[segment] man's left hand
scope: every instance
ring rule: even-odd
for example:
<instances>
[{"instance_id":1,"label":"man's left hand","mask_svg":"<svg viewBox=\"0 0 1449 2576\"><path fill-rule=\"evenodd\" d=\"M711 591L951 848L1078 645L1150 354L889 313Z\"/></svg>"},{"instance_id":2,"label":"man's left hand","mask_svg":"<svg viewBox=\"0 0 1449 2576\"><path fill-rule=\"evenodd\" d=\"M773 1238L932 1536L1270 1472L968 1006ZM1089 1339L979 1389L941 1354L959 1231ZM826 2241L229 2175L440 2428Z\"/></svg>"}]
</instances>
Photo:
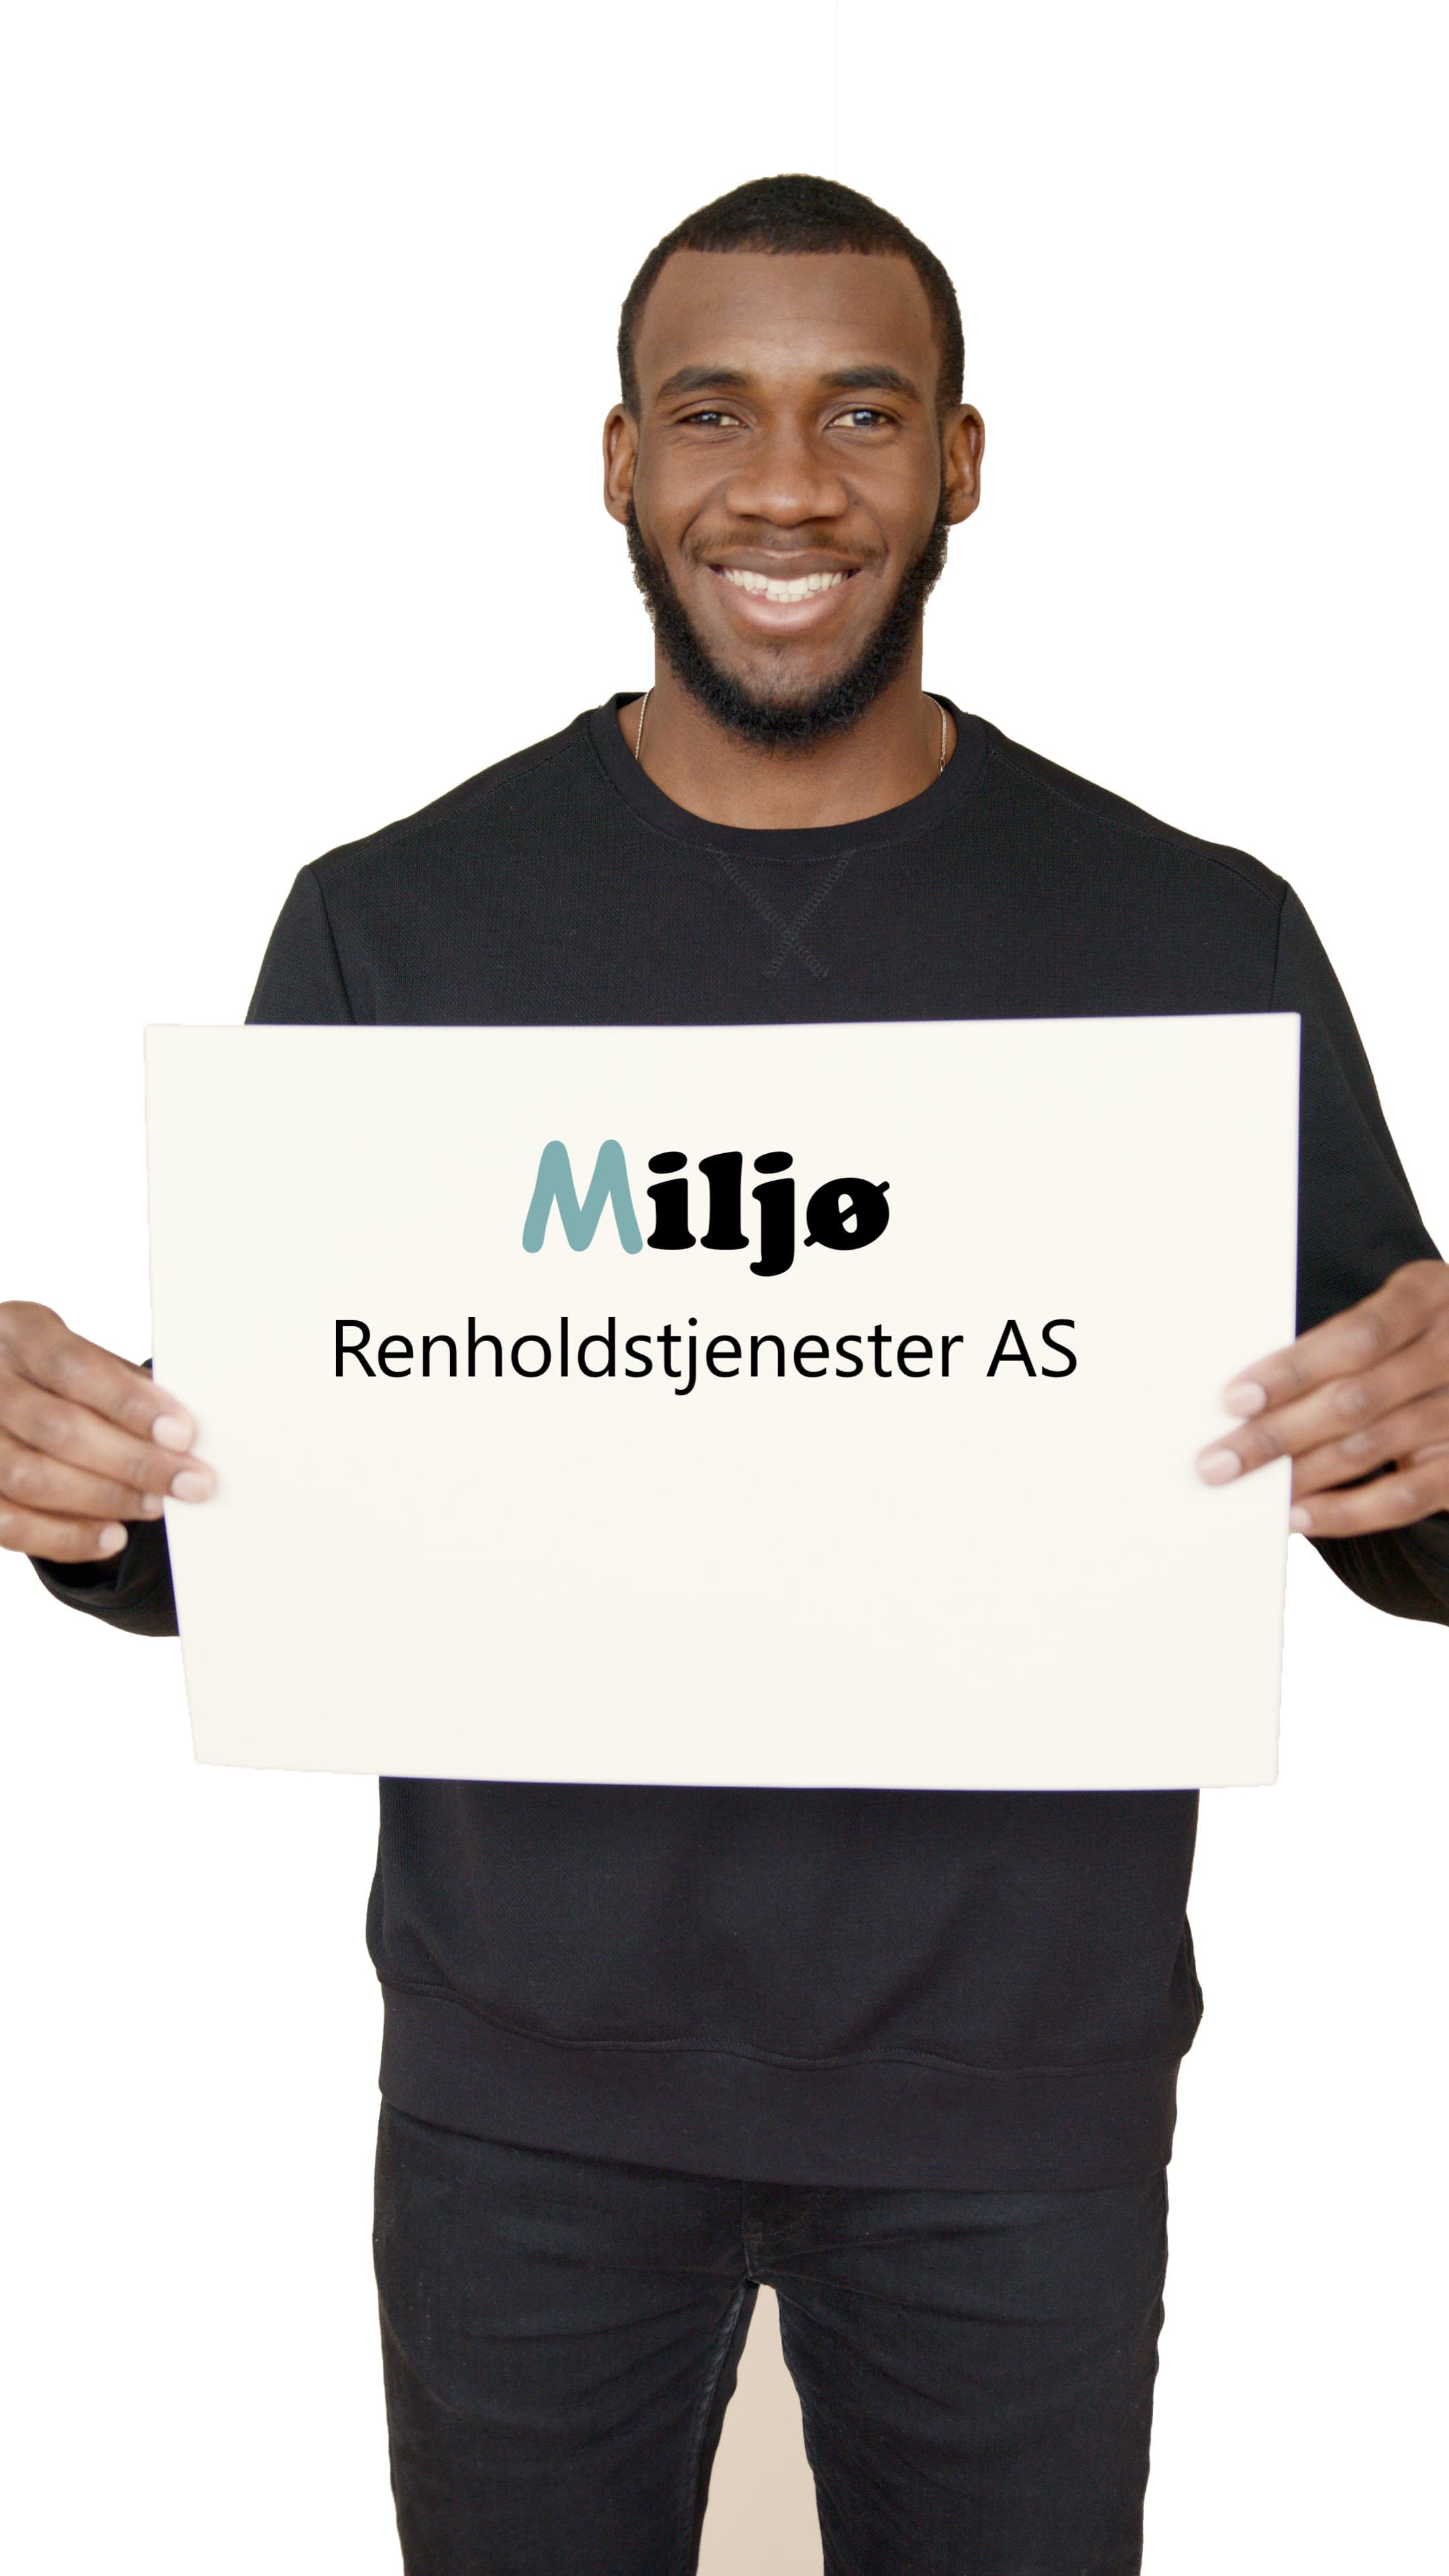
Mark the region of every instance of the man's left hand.
<instances>
[{"instance_id":1,"label":"man's left hand","mask_svg":"<svg viewBox=\"0 0 1449 2576\"><path fill-rule=\"evenodd\" d=\"M1245 1419L1244 1426L1199 1455L1198 1472L1208 1484L1223 1484L1284 1455L1293 1459L1291 1527L1316 1537L1337 1538L1405 1526L1449 1508L1449 1263L1425 1260L1402 1266L1374 1294L1299 1337L1292 1345L1251 1367L1224 1392L1225 1407Z\"/></svg>"}]
</instances>

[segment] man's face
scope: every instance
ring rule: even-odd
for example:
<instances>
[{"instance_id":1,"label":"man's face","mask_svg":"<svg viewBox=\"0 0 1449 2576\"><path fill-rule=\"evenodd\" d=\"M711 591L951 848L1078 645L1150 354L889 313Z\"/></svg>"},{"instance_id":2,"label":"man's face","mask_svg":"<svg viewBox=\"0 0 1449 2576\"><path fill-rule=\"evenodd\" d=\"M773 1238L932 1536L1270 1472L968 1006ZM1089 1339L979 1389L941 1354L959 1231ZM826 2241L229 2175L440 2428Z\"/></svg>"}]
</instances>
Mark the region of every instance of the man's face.
<instances>
[{"instance_id":1,"label":"man's face","mask_svg":"<svg viewBox=\"0 0 1449 2576\"><path fill-rule=\"evenodd\" d=\"M925 594L942 563L945 529L975 507L982 429L974 411L937 411L938 347L924 288L906 259L854 253L786 255L678 252L668 260L645 305L636 338L639 422L618 408L606 426L607 504L629 526L636 567L670 665L721 720L762 741L804 741L853 719L898 672L916 634Z\"/></svg>"}]
</instances>

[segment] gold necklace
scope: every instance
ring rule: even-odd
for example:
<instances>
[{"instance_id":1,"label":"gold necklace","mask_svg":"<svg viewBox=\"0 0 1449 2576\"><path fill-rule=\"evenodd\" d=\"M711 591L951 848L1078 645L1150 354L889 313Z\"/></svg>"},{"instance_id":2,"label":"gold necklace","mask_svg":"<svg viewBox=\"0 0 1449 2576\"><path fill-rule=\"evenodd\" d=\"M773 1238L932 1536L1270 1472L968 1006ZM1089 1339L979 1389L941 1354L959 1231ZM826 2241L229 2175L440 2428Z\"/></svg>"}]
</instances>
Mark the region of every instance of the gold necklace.
<instances>
[{"instance_id":1,"label":"gold necklace","mask_svg":"<svg viewBox=\"0 0 1449 2576\"><path fill-rule=\"evenodd\" d=\"M946 708L940 701L929 700L937 706L941 720L941 739L938 769L938 777L943 773L947 764L948 724ZM641 699L639 717L633 755L638 763L640 758L645 716L652 691L652 684Z\"/></svg>"},{"instance_id":2,"label":"gold necklace","mask_svg":"<svg viewBox=\"0 0 1449 2576\"><path fill-rule=\"evenodd\" d=\"M948 729L946 708L940 701L929 701L937 705L941 719L941 735L940 754L938 766L938 777L943 773L947 763L947 747Z\"/></svg>"}]
</instances>

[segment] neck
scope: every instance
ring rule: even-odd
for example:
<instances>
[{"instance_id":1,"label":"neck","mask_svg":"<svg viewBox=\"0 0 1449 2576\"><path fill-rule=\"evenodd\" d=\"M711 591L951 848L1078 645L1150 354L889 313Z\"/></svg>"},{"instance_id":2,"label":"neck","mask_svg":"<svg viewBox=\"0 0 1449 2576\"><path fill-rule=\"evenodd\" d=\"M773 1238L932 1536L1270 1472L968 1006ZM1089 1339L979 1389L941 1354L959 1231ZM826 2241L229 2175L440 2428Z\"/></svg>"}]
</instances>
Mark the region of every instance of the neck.
<instances>
[{"instance_id":1,"label":"neck","mask_svg":"<svg viewBox=\"0 0 1449 2576\"><path fill-rule=\"evenodd\" d=\"M849 824L903 803L928 788L940 771L942 736L941 710L921 689L921 648L919 638L905 668L846 734L826 737L806 750L759 749L713 721L658 654L639 760L648 777L673 801L703 820L745 829L792 829ZM632 753L641 711L636 700L620 710L620 728ZM947 756L954 748L954 726L947 720Z\"/></svg>"}]
</instances>

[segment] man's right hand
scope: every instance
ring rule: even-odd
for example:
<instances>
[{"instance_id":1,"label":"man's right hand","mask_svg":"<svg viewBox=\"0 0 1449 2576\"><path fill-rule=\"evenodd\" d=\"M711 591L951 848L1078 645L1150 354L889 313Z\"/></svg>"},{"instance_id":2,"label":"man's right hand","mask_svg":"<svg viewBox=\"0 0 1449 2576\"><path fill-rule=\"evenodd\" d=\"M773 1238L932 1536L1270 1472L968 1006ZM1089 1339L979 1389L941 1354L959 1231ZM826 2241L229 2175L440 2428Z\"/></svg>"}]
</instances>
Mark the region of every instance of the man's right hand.
<instances>
[{"instance_id":1,"label":"man's right hand","mask_svg":"<svg viewBox=\"0 0 1449 2576\"><path fill-rule=\"evenodd\" d=\"M147 1372L71 1332L58 1315L43 1306L19 1301L0 1304L0 1547L59 1562L84 1563L116 1556L127 1542L126 1523L158 1519L167 1496L186 1502L204 1501L214 1489L214 1473L191 1453L196 1429L185 1408L156 1387Z\"/></svg>"}]
</instances>

